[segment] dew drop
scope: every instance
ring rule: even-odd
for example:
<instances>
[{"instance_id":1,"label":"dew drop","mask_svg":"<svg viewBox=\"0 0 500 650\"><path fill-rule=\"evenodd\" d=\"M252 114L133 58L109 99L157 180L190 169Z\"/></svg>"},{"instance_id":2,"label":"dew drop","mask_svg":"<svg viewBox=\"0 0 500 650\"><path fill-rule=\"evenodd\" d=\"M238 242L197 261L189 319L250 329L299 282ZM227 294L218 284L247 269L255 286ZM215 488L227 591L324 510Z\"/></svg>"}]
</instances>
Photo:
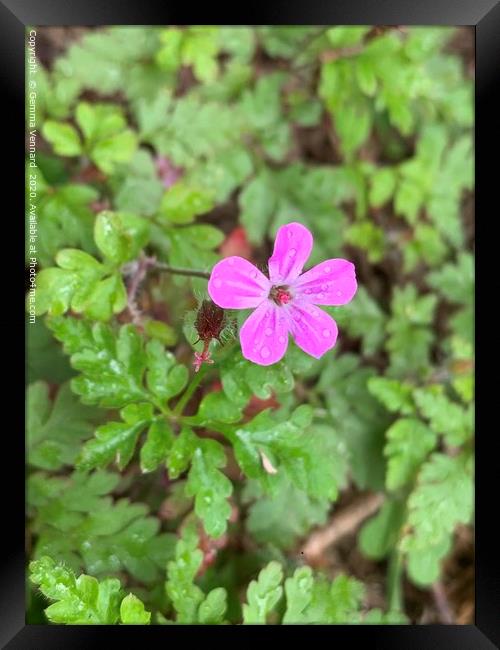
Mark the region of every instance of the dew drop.
<instances>
[{"instance_id":1,"label":"dew drop","mask_svg":"<svg viewBox=\"0 0 500 650\"><path fill-rule=\"evenodd\" d=\"M229 258L228 263L230 266L234 266L235 262L234 258Z\"/></svg>"},{"instance_id":2,"label":"dew drop","mask_svg":"<svg viewBox=\"0 0 500 650\"><path fill-rule=\"evenodd\" d=\"M249 275L251 278L256 279L257 277L257 273L256 271L252 271Z\"/></svg>"},{"instance_id":3,"label":"dew drop","mask_svg":"<svg viewBox=\"0 0 500 650\"><path fill-rule=\"evenodd\" d=\"M265 359L269 357L270 355L270 351L268 347L264 346L260 351L260 353L261 357Z\"/></svg>"},{"instance_id":4,"label":"dew drop","mask_svg":"<svg viewBox=\"0 0 500 650\"><path fill-rule=\"evenodd\" d=\"M342 292L341 291L337 291L337 295L339 298L342 294Z\"/></svg>"},{"instance_id":5,"label":"dew drop","mask_svg":"<svg viewBox=\"0 0 500 650\"><path fill-rule=\"evenodd\" d=\"M267 336L271 336L273 332L274 331L270 328L266 328L265 331L265 335Z\"/></svg>"},{"instance_id":6,"label":"dew drop","mask_svg":"<svg viewBox=\"0 0 500 650\"><path fill-rule=\"evenodd\" d=\"M297 251L295 250L297 249L292 248L289 252L289 256L293 258L294 257L295 257Z\"/></svg>"},{"instance_id":7,"label":"dew drop","mask_svg":"<svg viewBox=\"0 0 500 650\"><path fill-rule=\"evenodd\" d=\"M330 266L329 266L327 266L324 268L324 272L328 274L329 272L330 274L331 268Z\"/></svg>"},{"instance_id":8,"label":"dew drop","mask_svg":"<svg viewBox=\"0 0 500 650\"><path fill-rule=\"evenodd\" d=\"M285 337L282 335L280 335L278 339L280 343L284 343L285 341Z\"/></svg>"},{"instance_id":9,"label":"dew drop","mask_svg":"<svg viewBox=\"0 0 500 650\"><path fill-rule=\"evenodd\" d=\"M214 285L216 288L220 288L222 285L222 280L218 279L215 279L214 281Z\"/></svg>"},{"instance_id":10,"label":"dew drop","mask_svg":"<svg viewBox=\"0 0 500 650\"><path fill-rule=\"evenodd\" d=\"M322 291L327 291L328 285L326 284L322 284L321 287Z\"/></svg>"},{"instance_id":11,"label":"dew drop","mask_svg":"<svg viewBox=\"0 0 500 650\"><path fill-rule=\"evenodd\" d=\"M287 235L289 239L292 239L293 237L293 232L290 228L287 232Z\"/></svg>"},{"instance_id":12,"label":"dew drop","mask_svg":"<svg viewBox=\"0 0 500 650\"><path fill-rule=\"evenodd\" d=\"M318 299L322 299L324 298L324 294L320 292L321 293L318 293L317 297Z\"/></svg>"},{"instance_id":13,"label":"dew drop","mask_svg":"<svg viewBox=\"0 0 500 650\"><path fill-rule=\"evenodd\" d=\"M325 338L328 338L330 335L330 330L326 329L325 328L322 332L322 333Z\"/></svg>"},{"instance_id":14,"label":"dew drop","mask_svg":"<svg viewBox=\"0 0 500 650\"><path fill-rule=\"evenodd\" d=\"M311 289L309 288L307 289L305 289L305 294L311 294Z\"/></svg>"}]
</instances>

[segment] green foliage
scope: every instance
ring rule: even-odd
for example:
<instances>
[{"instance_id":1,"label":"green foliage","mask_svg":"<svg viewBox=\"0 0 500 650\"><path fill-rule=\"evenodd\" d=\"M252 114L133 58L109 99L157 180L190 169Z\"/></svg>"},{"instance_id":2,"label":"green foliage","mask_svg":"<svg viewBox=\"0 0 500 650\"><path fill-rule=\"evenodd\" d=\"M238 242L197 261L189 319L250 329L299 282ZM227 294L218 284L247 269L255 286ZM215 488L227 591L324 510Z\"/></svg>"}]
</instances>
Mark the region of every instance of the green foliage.
<instances>
[{"instance_id":1,"label":"green foliage","mask_svg":"<svg viewBox=\"0 0 500 650\"><path fill-rule=\"evenodd\" d=\"M243 622L247 624L252 623L266 623L267 618L282 596L283 590L281 583L283 579L283 574L281 566L276 562L270 562L265 568L260 571L258 579L251 582L247 591L247 603L243 605Z\"/></svg>"},{"instance_id":2,"label":"green foliage","mask_svg":"<svg viewBox=\"0 0 500 650\"><path fill-rule=\"evenodd\" d=\"M158 519L148 516L148 508L144 504L132 503L127 499L120 499L114 502L109 494L118 487L119 475L102 472L96 472L90 475L75 473L67 477L51 477L43 473L32 474L28 481L28 504L33 517L33 529L37 537L34 556L38 558L47 555L62 561L75 571L85 568L88 573L99 577L126 571L137 580L148 584L154 582L173 550L172 534L159 534L160 523Z\"/></svg>"},{"instance_id":3,"label":"green foliage","mask_svg":"<svg viewBox=\"0 0 500 650\"><path fill-rule=\"evenodd\" d=\"M222 622L226 611L226 591L221 588L215 588L206 595L194 581L203 559L203 553L198 547L199 540L195 530L192 526L187 526L184 530L182 536L176 544L175 558L168 563L167 571L166 592L170 599L176 614L176 621L180 623L200 623L213 624Z\"/></svg>"},{"instance_id":4,"label":"green foliage","mask_svg":"<svg viewBox=\"0 0 500 650\"><path fill-rule=\"evenodd\" d=\"M407 554L409 576L418 584L424 585L432 583L439 577L440 561L450 548L450 537L456 525L469 523L472 516L473 504L472 462L470 454L465 452L458 456L451 457L438 453L434 454L428 462L422 466L416 488L408 500L409 513L408 522L412 530L401 539L401 549Z\"/></svg>"},{"instance_id":5,"label":"green foliage","mask_svg":"<svg viewBox=\"0 0 500 650\"><path fill-rule=\"evenodd\" d=\"M469 525L472 519L474 378L473 321L473 81L468 28L369 26L148 26L93 28L61 34L44 32L44 61L38 60L35 112L26 93L26 138L27 410L28 543L34 581L41 593L29 599L28 622L39 622L48 597L47 621L57 623L164 624L174 623L397 624L409 622L399 599L402 572L420 588L442 579L442 561L453 549L456 526ZM195 326L197 307L207 296L206 274L221 257L237 254L254 262L264 273L278 227L295 220L314 234L314 248L305 270L326 259L345 258L355 263L358 289L350 304L324 308L339 324L337 348L316 361L290 342L285 358L270 366L259 366L242 357L237 334L249 311L226 311L220 340L206 341L210 358L195 372L193 354L205 348ZM381 509L356 532L356 547L373 562L374 587L387 585L386 609L370 609L372 589L364 590L357 568L332 580L298 564L300 543L344 508L346 490L383 493ZM324 554L325 573L332 576L331 554Z\"/></svg>"},{"instance_id":6,"label":"green foliage","mask_svg":"<svg viewBox=\"0 0 500 650\"><path fill-rule=\"evenodd\" d=\"M27 392L27 444L29 464L42 469L56 471L64 466L73 464L79 452L81 442L92 435L94 422L97 418L98 413L96 409L81 404L71 392L68 383L61 386L52 404L49 395L49 387L45 382L39 381L29 385Z\"/></svg>"},{"instance_id":7,"label":"green foliage","mask_svg":"<svg viewBox=\"0 0 500 650\"><path fill-rule=\"evenodd\" d=\"M76 578L73 572L61 565L57 565L51 558L46 556L30 563L31 581L37 585L46 598L56 601L44 610L49 622L61 624L115 624L119 622L125 624L149 624L151 614L145 610L144 604L133 594L128 594L124 598L119 579L106 579L100 582L91 576L83 574Z\"/></svg>"},{"instance_id":8,"label":"green foliage","mask_svg":"<svg viewBox=\"0 0 500 650\"><path fill-rule=\"evenodd\" d=\"M294 545L297 539L303 537L314 525L323 525L326 521L326 517L331 503L327 499L319 500L311 497L291 484L285 479L280 479L280 486L275 495L266 495L258 482L249 482L245 489L245 501L252 502L246 522L247 530L257 542L288 550ZM283 517L285 511L287 516Z\"/></svg>"}]
</instances>

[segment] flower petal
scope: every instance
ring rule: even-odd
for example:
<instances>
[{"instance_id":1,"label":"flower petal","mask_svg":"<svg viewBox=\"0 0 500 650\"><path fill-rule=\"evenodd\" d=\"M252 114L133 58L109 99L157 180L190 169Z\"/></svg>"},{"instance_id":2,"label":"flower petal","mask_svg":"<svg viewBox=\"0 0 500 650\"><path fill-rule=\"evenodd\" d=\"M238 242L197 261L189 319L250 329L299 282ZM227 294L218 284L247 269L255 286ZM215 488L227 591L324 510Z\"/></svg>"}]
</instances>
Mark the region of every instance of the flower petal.
<instances>
[{"instance_id":1,"label":"flower petal","mask_svg":"<svg viewBox=\"0 0 500 650\"><path fill-rule=\"evenodd\" d=\"M299 223L293 222L279 228L276 236L273 253L268 262L269 274L272 284L276 285L289 283L296 279L300 274L304 265L309 257L313 246L313 237L310 231L306 227Z\"/></svg>"},{"instance_id":2,"label":"flower petal","mask_svg":"<svg viewBox=\"0 0 500 650\"><path fill-rule=\"evenodd\" d=\"M269 279L249 261L238 256L231 256L220 261L213 268L208 284L208 292L213 301L220 307L230 309L243 309L256 307L268 297L271 286Z\"/></svg>"},{"instance_id":3,"label":"flower petal","mask_svg":"<svg viewBox=\"0 0 500 650\"><path fill-rule=\"evenodd\" d=\"M265 366L278 362L285 354L288 344L288 319L282 308L278 307L271 302L266 300L251 314L240 329L240 339L243 356L253 362Z\"/></svg>"},{"instance_id":4,"label":"flower petal","mask_svg":"<svg viewBox=\"0 0 500 650\"><path fill-rule=\"evenodd\" d=\"M294 284L295 295L316 304L329 305L342 305L348 303L353 297L357 289L357 284L354 264L344 259L329 259L317 265L299 277Z\"/></svg>"},{"instance_id":5,"label":"flower petal","mask_svg":"<svg viewBox=\"0 0 500 650\"><path fill-rule=\"evenodd\" d=\"M325 352L334 347L337 339L338 331L336 323L330 315L307 301L303 301L299 299L295 299L289 306L291 332L297 345L307 353L316 358L320 358Z\"/></svg>"}]
</instances>

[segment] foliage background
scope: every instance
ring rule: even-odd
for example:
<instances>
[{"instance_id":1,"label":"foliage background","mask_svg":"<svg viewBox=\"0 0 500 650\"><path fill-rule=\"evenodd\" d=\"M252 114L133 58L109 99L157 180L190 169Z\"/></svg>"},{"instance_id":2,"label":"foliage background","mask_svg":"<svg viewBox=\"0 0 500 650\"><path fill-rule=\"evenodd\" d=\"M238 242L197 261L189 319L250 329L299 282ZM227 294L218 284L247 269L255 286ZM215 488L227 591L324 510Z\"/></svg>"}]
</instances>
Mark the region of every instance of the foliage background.
<instances>
[{"instance_id":1,"label":"foliage background","mask_svg":"<svg viewBox=\"0 0 500 650\"><path fill-rule=\"evenodd\" d=\"M32 559L28 622L136 622L352 622L473 622L472 486L473 458L473 31L467 28L291 27L114 27L106 29L38 28L38 233L37 323L28 327L28 554ZM219 257L238 253L265 267L278 226L297 219L309 227L316 238L311 263L341 255L355 262L360 290L348 306L330 309L341 327L337 348L317 362L292 347L282 363L264 370L241 359L231 316L222 347L213 344L215 363L181 399L192 371L195 310L206 289L206 280L169 274L149 263L151 256L165 264L208 272ZM279 470L276 475L265 470L260 452ZM344 529L325 542L342 520Z\"/></svg>"}]
</instances>

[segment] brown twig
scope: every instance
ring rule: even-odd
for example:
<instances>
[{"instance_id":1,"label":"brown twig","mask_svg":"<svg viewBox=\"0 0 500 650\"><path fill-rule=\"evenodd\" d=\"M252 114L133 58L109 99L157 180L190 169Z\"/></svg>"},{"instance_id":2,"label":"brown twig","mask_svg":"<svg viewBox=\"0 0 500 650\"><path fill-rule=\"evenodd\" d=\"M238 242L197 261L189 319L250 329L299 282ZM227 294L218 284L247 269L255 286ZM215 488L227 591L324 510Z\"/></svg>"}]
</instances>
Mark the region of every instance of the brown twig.
<instances>
[{"instance_id":1,"label":"brown twig","mask_svg":"<svg viewBox=\"0 0 500 650\"><path fill-rule=\"evenodd\" d=\"M306 560L313 562L321 557L326 548L335 544L338 540L355 531L366 518L373 514L379 509L383 502L385 497L381 494L370 494L359 499L339 513L334 515L331 521L323 528L315 532L310 536L302 550L304 556Z\"/></svg>"}]
</instances>

